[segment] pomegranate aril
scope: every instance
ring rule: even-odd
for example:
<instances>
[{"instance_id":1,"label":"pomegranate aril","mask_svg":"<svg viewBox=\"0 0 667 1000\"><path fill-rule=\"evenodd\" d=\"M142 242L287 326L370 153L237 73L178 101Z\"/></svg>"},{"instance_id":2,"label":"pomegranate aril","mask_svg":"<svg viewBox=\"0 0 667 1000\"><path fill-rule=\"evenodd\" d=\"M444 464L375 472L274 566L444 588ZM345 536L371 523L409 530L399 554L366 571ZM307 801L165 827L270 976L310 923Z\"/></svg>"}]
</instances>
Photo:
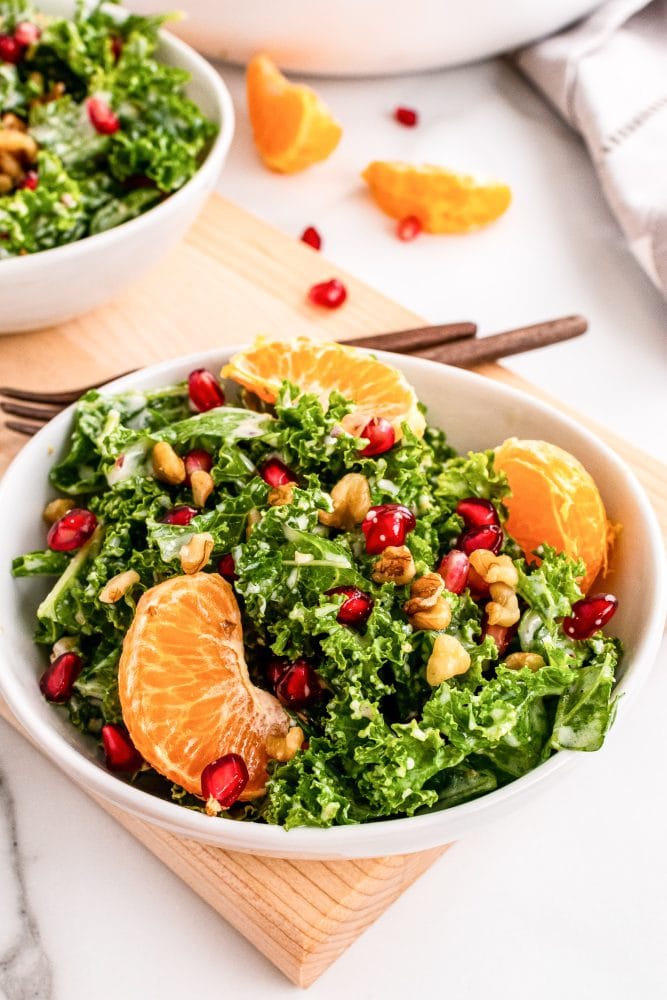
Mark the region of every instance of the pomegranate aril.
<instances>
[{"instance_id":1,"label":"pomegranate aril","mask_svg":"<svg viewBox=\"0 0 667 1000\"><path fill-rule=\"evenodd\" d=\"M124 41L122 37L118 35L111 35L111 48L114 59L116 62L119 60L123 50L124 45Z\"/></svg>"},{"instance_id":2,"label":"pomegranate aril","mask_svg":"<svg viewBox=\"0 0 667 1000\"><path fill-rule=\"evenodd\" d=\"M229 753L208 764L202 772L201 779L202 797L207 800L211 798L217 801L223 809L229 809L238 799L250 779L245 761L239 754Z\"/></svg>"},{"instance_id":3,"label":"pomegranate aril","mask_svg":"<svg viewBox=\"0 0 667 1000\"><path fill-rule=\"evenodd\" d=\"M97 525L97 519L94 513L86 509L80 508L73 508L54 523L49 530L47 537L47 546L54 551L72 551L81 547L93 534Z\"/></svg>"},{"instance_id":4,"label":"pomegranate aril","mask_svg":"<svg viewBox=\"0 0 667 1000\"><path fill-rule=\"evenodd\" d=\"M389 546L399 546L403 545L406 535L413 530L416 524L415 516L406 506L398 504L387 504L371 507L361 525L366 541L366 553L371 554L379 554Z\"/></svg>"},{"instance_id":5,"label":"pomegranate aril","mask_svg":"<svg viewBox=\"0 0 667 1000\"><path fill-rule=\"evenodd\" d=\"M484 498L472 497L468 497L458 502L456 508L456 513L462 517L467 528L478 527L493 525L499 526L500 523L497 511L492 503Z\"/></svg>"},{"instance_id":6,"label":"pomegranate aril","mask_svg":"<svg viewBox=\"0 0 667 1000\"><path fill-rule=\"evenodd\" d=\"M191 486L191 476L194 471L204 471L209 472L213 464L213 458L211 454L203 449L193 449L185 455L183 459L186 473L185 485Z\"/></svg>"},{"instance_id":7,"label":"pomegranate aril","mask_svg":"<svg viewBox=\"0 0 667 1000\"><path fill-rule=\"evenodd\" d=\"M112 135L120 129L120 120L105 100L99 97L91 97L86 100L86 105L90 121L94 128L99 134L108 135Z\"/></svg>"},{"instance_id":8,"label":"pomegranate aril","mask_svg":"<svg viewBox=\"0 0 667 1000\"><path fill-rule=\"evenodd\" d=\"M265 672L267 680L274 692L277 685L287 670L290 666L290 662L288 658L275 656L266 664Z\"/></svg>"},{"instance_id":9,"label":"pomegranate aril","mask_svg":"<svg viewBox=\"0 0 667 1000\"><path fill-rule=\"evenodd\" d=\"M413 240L422 232L422 225L420 220L415 216L408 216L398 221L396 228L396 234L401 241L408 242Z\"/></svg>"},{"instance_id":10,"label":"pomegranate aril","mask_svg":"<svg viewBox=\"0 0 667 1000\"><path fill-rule=\"evenodd\" d=\"M340 606L337 615L337 621L342 624L350 626L360 626L366 623L373 609L374 601L369 595L358 588L351 586L340 586L327 591L327 595L342 595L346 598Z\"/></svg>"},{"instance_id":11,"label":"pomegranate aril","mask_svg":"<svg viewBox=\"0 0 667 1000\"><path fill-rule=\"evenodd\" d=\"M223 390L214 374L205 369L197 369L188 375L188 383L189 397L193 407L199 412L204 412L224 405L225 399Z\"/></svg>"},{"instance_id":12,"label":"pomegranate aril","mask_svg":"<svg viewBox=\"0 0 667 1000\"><path fill-rule=\"evenodd\" d=\"M308 300L313 304L330 309L335 309L341 306L345 301L347 297L347 291L344 285L339 279L334 278L329 280L313 285L308 292Z\"/></svg>"},{"instance_id":13,"label":"pomegranate aril","mask_svg":"<svg viewBox=\"0 0 667 1000\"><path fill-rule=\"evenodd\" d=\"M496 554L499 552L503 542L503 532L497 525L491 524L478 527L473 527L463 532L459 537L457 543L457 547L469 555L474 551L478 549L487 549Z\"/></svg>"},{"instance_id":14,"label":"pomegranate aril","mask_svg":"<svg viewBox=\"0 0 667 1000\"><path fill-rule=\"evenodd\" d=\"M447 590L454 594L460 594L465 588L467 584L470 566L468 556L461 550L453 549L443 557L438 567L437 571L443 579Z\"/></svg>"},{"instance_id":15,"label":"pomegranate aril","mask_svg":"<svg viewBox=\"0 0 667 1000\"><path fill-rule=\"evenodd\" d=\"M14 31L14 38L18 44L26 48L36 43L41 35L41 30L37 25L29 21L22 21L17 24Z\"/></svg>"},{"instance_id":16,"label":"pomegranate aril","mask_svg":"<svg viewBox=\"0 0 667 1000\"><path fill-rule=\"evenodd\" d=\"M397 106L394 112L394 117L397 122L407 127L413 127L417 125L418 121L418 112L414 109L402 106Z\"/></svg>"},{"instance_id":17,"label":"pomegranate aril","mask_svg":"<svg viewBox=\"0 0 667 1000\"><path fill-rule=\"evenodd\" d=\"M16 187L20 189L36 190L39 183L39 176L35 170L28 170Z\"/></svg>"},{"instance_id":18,"label":"pomegranate aril","mask_svg":"<svg viewBox=\"0 0 667 1000\"><path fill-rule=\"evenodd\" d=\"M395 432L391 423L384 418L378 417L370 420L359 434L360 437L365 439L369 442L367 446L360 450L360 455L367 457L373 457L384 453L392 448L395 443Z\"/></svg>"},{"instance_id":19,"label":"pomegranate aril","mask_svg":"<svg viewBox=\"0 0 667 1000\"><path fill-rule=\"evenodd\" d=\"M320 697L322 690L318 677L313 667L304 658L299 658L290 664L278 681L275 688L276 695L283 705L294 710L305 708Z\"/></svg>"},{"instance_id":20,"label":"pomegranate aril","mask_svg":"<svg viewBox=\"0 0 667 1000\"><path fill-rule=\"evenodd\" d=\"M562 624L563 630L568 637L577 640L588 639L607 624L615 613L618 607L618 600L613 594L597 594L581 599L572 605L572 615L564 618Z\"/></svg>"},{"instance_id":21,"label":"pomegranate aril","mask_svg":"<svg viewBox=\"0 0 667 1000\"><path fill-rule=\"evenodd\" d=\"M13 35L0 34L0 61L14 64L18 64L21 60L25 50L25 46L20 43Z\"/></svg>"},{"instance_id":22,"label":"pomegranate aril","mask_svg":"<svg viewBox=\"0 0 667 1000\"><path fill-rule=\"evenodd\" d=\"M179 505L169 510L161 519L162 523L180 526L187 526L199 512L197 508L187 505Z\"/></svg>"},{"instance_id":23,"label":"pomegranate aril","mask_svg":"<svg viewBox=\"0 0 667 1000\"><path fill-rule=\"evenodd\" d=\"M142 757L134 745L125 727L120 724L107 724L102 727L101 736L104 749L106 766L110 771L131 772L139 770L144 762Z\"/></svg>"},{"instance_id":24,"label":"pomegranate aril","mask_svg":"<svg viewBox=\"0 0 667 1000\"><path fill-rule=\"evenodd\" d=\"M227 553L220 558L217 565L218 573L230 583L237 579L237 575L235 571L235 563L233 555L231 553Z\"/></svg>"},{"instance_id":25,"label":"pomegranate aril","mask_svg":"<svg viewBox=\"0 0 667 1000\"><path fill-rule=\"evenodd\" d=\"M471 565L469 571L467 585L470 591L471 596L475 601L479 601L488 598L490 594L490 586Z\"/></svg>"},{"instance_id":26,"label":"pomegranate aril","mask_svg":"<svg viewBox=\"0 0 667 1000\"><path fill-rule=\"evenodd\" d=\"M503 655L508 647L517 630L517 625L506 627L497 624L489 625L487 617L485 612L482 621L482 629L480 639L480 643L487 635L493 639L497 648L499 657Z\"/></svg>"},{"instance_id":27,"label":"pomegranate aril","mask_svg":"<svg viewBox=\"0 0 667 1000\"><path fill-rule=\"evenodd\" d=\"M301 235L300 240L315 250L320 250L322 245L322 239L320 234L315 227L310 226L305 229Z\"/></svg>"},{"instance_id":28,"label":"pomegranate aril","mask_svg":"<svg viewBox=\"0 0 667 1000\"><path fill-rule=\"evenodd\" d=\"M81 658L75 652L64 652L49 665L40 678L39 687L46 700L57 703L62 703L68 701L72 694L74 683L81 672L83 665Z\"/></svg>"},{"instance_id":29,"label":"pomegranate aril","mask_svg":"<svg viewBox=\"0 0 667 1000\"><path fill-rule=\"evenodd\" d=\"M282 461L276 457L272 457L262 464L259 469L260 474L263 480L271 487L276 487L296 482L296 477Z\"/></svg>"}]
</instances>

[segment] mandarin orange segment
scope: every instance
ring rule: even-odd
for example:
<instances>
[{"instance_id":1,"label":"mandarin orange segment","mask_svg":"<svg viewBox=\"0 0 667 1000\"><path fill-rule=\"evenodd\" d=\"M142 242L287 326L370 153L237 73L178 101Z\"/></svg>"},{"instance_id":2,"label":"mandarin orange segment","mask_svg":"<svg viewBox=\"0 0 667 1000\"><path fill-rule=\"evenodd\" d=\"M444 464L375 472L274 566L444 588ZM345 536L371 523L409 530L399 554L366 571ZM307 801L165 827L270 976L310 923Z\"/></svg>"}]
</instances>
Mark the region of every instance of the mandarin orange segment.
<instances>
[{"instance_id":1,"label":"mandarin orange segment","mask_svg":"<svg viewBox=\"0 0 667 1000\"><path fill-rule=\"evenodd\" d=\"M425 231L436 234L459 234L480 228L495 220L507 210L511 200L511 191L507 185L499 183L482 183L469 176L457 174L440 167L428 165L417 166L400 162L373 161L364 171L362 176L369 186L371 194L378 205L387 215L400 220L410 217L416 217Z\"/></svg>"},{"instance_id":2,"label":"mandarin orange segment","mask_svg":"<svg viewBox=\"0 0 667 1000\"><path fill-rule=\"evenodd\" d=\"M273 170L288 173L297 172L328 157L336 147L342 134L341 127L312 88L290 83L267 55L260 54L253 57L247 65L246 82L248 109L256 147L264 163Z\"/></svg>"},{"instance_id":3,"label":"mandarin orange segment","mask_svg":"<svg viewBox=\"0 0 667 1000\"><path fill-rule=\"evenodd\" d=\"M495 466L507 476L512 496L505 501L509 512L507 530L516 540L530 561L536 561L531 553L543 542L576 559L583 559L587 569L580 586L586 593L598 575L606 572L609 551L615 532L608 520L601 496L593 479L581 463L571 454L555 445L542 441L520 440L511 437L495 450Z\"/></svg>"},{"instance_id":4,"label":"mandarin orange segment","mask_svg":"<svg viewBox=\"0 0 667 1000\"><path fill-rule=\"evenodd\" d=\"M124 640L119 669L119 690L123 719L136 748L153 768L194 795L201 796L201 773L208 764L227 753L237 753L244 758L250 778L240 798L246 801L262 794L267 778L266 737L286 734L290 719L274 696L252 685L245 662L239 609L230 585L215 573L173 577L144 592L138 603L135 618Z\"/></svg>"},{"instance_id":5,"label":"mandarin orange segment","mask_svg":"<svg viewBox=\"0 0 667 1000\"><path fill-rule=\"evenodd\" d=\"M343 425L350 433L358 434L372 418L382 417L392 423L397 439L401 436L401 425L406 422L415 434L422 436L425 428L424 416L419 409L415 391L399 371L356 349L332 342L318 342L303 337L290 342L269 340L259 337L250 349L235 354L222 369L222 377L234 380L269 403L275 402L283 379L289 380L304 391L315 393L325 405L331 392L335 390L355 403L355 409L344 418Z\"/></svg>"}]
</instances>

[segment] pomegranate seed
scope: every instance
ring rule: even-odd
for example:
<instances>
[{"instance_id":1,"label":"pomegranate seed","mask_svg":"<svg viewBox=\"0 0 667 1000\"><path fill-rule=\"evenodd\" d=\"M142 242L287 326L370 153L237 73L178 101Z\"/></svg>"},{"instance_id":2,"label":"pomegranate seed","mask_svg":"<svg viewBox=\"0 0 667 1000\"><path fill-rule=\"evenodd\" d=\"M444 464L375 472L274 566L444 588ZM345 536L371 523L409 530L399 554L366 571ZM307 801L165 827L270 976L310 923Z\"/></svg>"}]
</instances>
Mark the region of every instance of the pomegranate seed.
<instances>
[{"instance_id":1,"label":"pomegranate seed","mask_svg":"<svg viewBox=\"0 0 667 1000\"><path fill-rule=\"evenodd\" d=\"M248 769L244 760L238 753L228 753L208 764L202 772L201 779L202 796L207 800L211 798L215 799L223 809L228 809L236 802L246 786L249 779Z\"/></svg>"},{"instance_id":2,"label":"pomegranate seed","mask_svg":"<svg viewBox=\"0 0 667 1000\"><path fill-rule=\"evenodd\" d=\"M503 538L503 531L496 525L491 524L478 527L473 527L463 532L460 536L457 543L457 547L461 549L468 555L472 552L478 549L487 549L497 554L502 546Z\"/></svg>"},{"instance_id":3,"label":"pomegranate seed","mask_svg":"<svg viewBox=\"0 0 667 1000\"><path fill-rule=\"evenodd\" d=\"M123 38L118 35L111 35L111 48L115 63L120 59L123 50L124 44Z\"/></svg>"},{"instance_id":4,"label":"pomegranate seed","mask_svg":"<svg viewBox=\"0 0 667 1000\"><path fill-rule=\"evenodd\" d=\"M371 507L361 525L366 539L366 553L371 554L379 554L389 546L399 546L403 545L406 535L415 528L416 522L414 515L407 507L399 504L387 504Z\"/></svg>"},{"instance_id":5,"label":"pomegranate seed","mask_svg":"<svg viewBox=\"0 0 667 1000\"><path fill-rule=\"evenodd\" d=\"M108 135L115 134L120 128L120 120L112 110L106 101L98 97L89 97L86 102L89 118L94 128L99 134Z\"/></svg>"},{"instance_id":6,"label":"pomegranate seed","mask_svg":"<svg viewBox=\"0 0 667 1000\"><path fill-rule=\"evenodd\" d=\"M0 34L0 61L8 63L17 64L22 60L25 48L14 36L5 34Z\"/></svg>"},{"instance_id":7,"label":"pomegranate seed","mask_svg":"<svg viewBox=\"0 0 667 1000\"><path fill-rule=\"evenodd\" d=\"M311 665L304 658L299 658L289 665L276 684L275 692L282 704L292 709L300 709L306 707L320 697L322 690L317 674Z\"/></svg>"},{"instance_id":8,"label":"pomegranate seed","mask_svg":"<svg viewBox=\"0 0 667 1000\"><path fill-rule=\"evenodd\" d=\"M394 117L397 122L407 127L413 127L417 125L418 121L418 113L415 109L399 106L394 110Z\"/></svg>"},{"instance_id":9,"label":"pomegranate seed","mask_svg":"<svg viewBox=\"0 0 667 1000\"><path fill-rule=\"evenodd\" d=\"M310 743L309 739L304 739L302 742L300 749L304 751L309 749Z\"/></svg>"},{"instance_id":10,"label":"pomegranate seed","mask_svg":"<svg viewBox=\"0 0 667 1000\"><path fill-rule=\"evenodd\" d=\"M285 657L273 657L266 666L265 671L267 679L274 692L277 685L290 666L290 661Z\"/></svg>"},{"instance_id":11,"label":"pomegranate seed","mask_svg":"<svg viewBox=\"0 0 667 1000\"><path fill-rule=\"evenodd\" d=\"M384 418L380 417L371 419L362 430L359 436L369 441L368 445L360 451L360 455L367 457L372 457L383 453L391 449L395 442L395 432L391 423Z\"/></svg>"},{"instance_id":12,"label":"pomegranate seed","mask_svg":"<svg viewBox=\"0 0 667 1000\"><path fill-rule=\"evenodd\" d=\"M235 571L235 563L233 555L231 553L227 553L220 558L217 565L218 574L231 583L237 579L237 575Z\"/></svg>"},{"instance_id":13,"label":"pomegranate seed","mask_svg":"<svg viewBox=\"0 0 667 1000\"><path fill-rule=\"evenodd\" d=\"M204 412L224 405L225 401L224 393L216 377L209 371L205 369L197 369L188 375L188 385L190 401L197 412Z\"/></svg>"},{"instance_id":14,"label":"pomegranate seed","mask_svg":"<svg viewBox=\"0 0 667 1000\"><path fill-rule=\"evenodd\" d=\"M42 675L39 684L40 690L46 699L51 702L60 703L68 701L72 693L74 683L81 672L83 665L81 658L75 652L65 652L59 656L50 664Z\"/></svg>"},{"instance_id":15,"label":"pomegranate seed","mask_svg":"<svg viewBox=\"0 0 667 1000\"><path fill-rule=\"evenodd\" d=\"M343 283L337 277L329 280L313 285L308 292L308 300L313 304L330 309L335 309L340 307L345 301L347 297L347 291Z\"/></svg>"},{"instance_id":16,"label":"pomegranate seed","mask_svg":"<svg viewBox=\"0 0 667 1000\"><path fill-rule=\"evenodd\" d=\"M408 242L413 240L422 232L422 225L420 220L415 216L408 216L398 221L396 229L396 234L401 241Z\"/></svg>"},{"instance_id":17,"label":"pomegranate seed","mask_svg":"<svg viewBox=\"0 0 667 1000\"><path fill-rule=\"evenodd\" d=\"M618 607L618 600L613 594L597 594L581 599L572 605L572 615L563 619L562 625L564 633L569 637L576 640L587 639L607 624L615 613Z\"/></svg>"},{"instance_id":18,"label":"pomegranate seed","mask_svg":"<svg viewBox=\"0 0 667 1000\"><path fill-rule=\"evenodd\" d=\"M510 642L516 633L517 629L516 625L506 627L496 624L490 625L485 611L482 620L482 628L480 638L480 644L487 635L491 637L495 643L498 651L498 655L502 656L508 647Z\"/></svg>"},{"instance_id":19,"label":"pomegranate seed","mask_svg":"<svg viewBox=\"0 0 667 1000\"><path fill-rule=\"evenodd\" d=\"M70 551L80 548L93 534L97 525L97 519L94 513L86 509L80 508L73 508L65 514L50 527L47 537L47 546L55 551Z\"/></svg>"},{"instance_id":20,"label":"pomegranate seed","mask_svg":"<svg viewBox=\"0 0 667 1000\"><path fill-rule=\"evenodd\" d=\"M442 576L447 590L452 593L459 594L465 589L467 583L470 566L468 557L465 552L455 549L453 549L443 557L438 567L437 572Z\"/></svg>"},{"instance_id":21,"label":"pomegranate seed","mask_svg":"<svg viewBox=\"0 0 667 1000\"><path fill-rule=\"evenodd\" d=\"M39 183L39 178L37 172L33 170L28 170L17 186L20 189L36 190Z\"/></svg>"},{"instance_id":22,"label":"pomegranate seed","mask_svg":"<svg viewBox=\"0 0 667 1000\"><path fill-rule=\"evenodd\" d=\"M305 229L301 235L300 240L314 249L314 250L319 251L322 246L322 239L320 234L315 227L310 226Z\"/></svg>"},{"instance_id":23,"label":"pomegranate seed","mask_svg":"<svg viewBox=\"0 0 667 1000\"><path fill-rule=\"evenodd\" d=\"M193 449L185 455L183 460L185 466L186 474L185 485L191 486L191 476L194 471L204 471L209 472L213 464L213 458L211 454L203 449Z\"/></svg>"},{"instance_id":24,"label":"pomegranate seed","mask_svg":"<svg viewBox=\"0 0 667 1000\"><path fill-rule=\"evenodd\" d=\"M476 602L486 598L490 595L490 586L479 574L471 564L469 571L467 584L471 595Z\"/></svg>"},{"instance_id":25,"label":"pomegranate seed","mask_svg":"<svg viewBox=\"0 0 667 1000\"><path fill-rule=\"evenodd\" d=\"M368 594L353 586L340 586L327 591L327 595L342 595L346 597L339 608L337 615L337 621L342 624L350 626L360 626L366 623L373 609L374 601Z\"/></svg>"},{"instance_id":26,"label":"pomegranate seed","mask_svg":"<svg viewBox=\"0 0 667 1000\"><path fill-rule=\"evenodd\" d=\"M120 724L107 724L102 727L101 734L105 755L105 764L110 771L132 772L139 770L144 762L142 757L134 745L125 727Z\"/></svg>"},{"instance_id":27,"label":"pomegranate seed","mask_svg":"<svg viewBox=\"0 0 667 1000\"><path fill-rule=\"evenodd\" d=\"M36 43L41 35L41 29L35 24L28 21L22 21L17 24L14 31L14 37L18 44L26 48Z\"/></svg>"},{"instance_id":28,"label":"pomegranate seed","mask_svg":"<svg viewBox=\"0 0 667 1000\"><path fill-rule=\"evenodd\" d=\"M187 505L179 505L170 509L161 519L162 523L180 526L185 526L189 525L193 518L199 514L198 508Z\"/></svg>"},{"instance_id":29,"label":"pomegranate seed","mask_svg":"<svg viewBox=\"0 0 667 1000\"><path fill-rule=\"evenodd\" d=\"M276 457L271 457L259 467L259 472L263 480L271 487L276 487L296 482L296 477L282 461Z\"/></svg>"},{"instance_id":30,"label":"pomegranate seed","mask_svg":"<svg viewBox=\"0 0 667 1000\"><path fill-rule=\"evenodd\" d=\"M476 497L469 497L459 501L456 507L456 513L460 515L463 519L467 528L491 525L500 526L499 518L496 510L493 504L489 501L485 499Z\"/></svg>"}]
</instances>

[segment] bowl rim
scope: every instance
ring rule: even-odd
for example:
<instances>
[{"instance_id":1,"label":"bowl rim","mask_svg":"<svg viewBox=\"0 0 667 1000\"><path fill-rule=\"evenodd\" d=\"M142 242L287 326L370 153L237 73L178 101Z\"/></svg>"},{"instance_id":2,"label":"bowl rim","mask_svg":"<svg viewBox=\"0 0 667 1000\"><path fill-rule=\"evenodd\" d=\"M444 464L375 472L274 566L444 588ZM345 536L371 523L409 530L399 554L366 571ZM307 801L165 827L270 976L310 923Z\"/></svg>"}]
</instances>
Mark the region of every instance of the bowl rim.
<instances>
[{"instance_id":1,"label":"bowl rim","mask_svg":"<svg viewBox=\"0 0 667 1000\"><path fill-rule=\"evenodd\" d=\"M29 700L10 670L0 670L0 691L15 716L41 750L82 787L129 813L196 841L226 849L271 856L330 859L405 854L446 844L470 826L472 819L486 813L489 821L505 811L510 799L517 805L539 786L547 786L549 777L569 770L587 755L562 750L526 775L477 799L447 809L419 815L330 828L300 827L287 831L279 826L246 823L190 811L123 782L72 746L53 726L33 714ZM605 443L566 414L516 388L471 372L446 366L447 375L474 390L481 380L504 398L528 405L573 431L602 456L622 478L639 508L655 554L655 588L649 622L636 647L631 668L615 688L623 695L624 713L651 670L662 636L667 608L667 577L663 542L656 515L634 473ZM249 345L243 344L188 354L154 364L106 383L99 391L103 393L150 385L163 376L168 379L180 378L196 367L219 367L232 353ZM16 456L0 481L0 510L8 485L30 463L35 450L50 456L53 448L65 443L75 403L40 430ZM399 368L406 360L411 369L426 373L444 367L424 359L373 351L378 358ZM0 642L0 653L12 653L2 649L8 634L6 628ZM8 586L16 584L10 576Z\"/></svg>"},{"instance_id":2,"label":"bowl rim","mask_svg":"<svg viewBox=\"0 0 667 1000\"><path fill-rule=\"evenodd\" d=\"M192 187L211 172L219 173L232 141L235 125L234 107L230 92L222 77L208 61L189 45L171 32L159 29L159 48L164 54L173 57L173 65L183 68L185 62L191 63L189 70L192 82L200 80L215 100L218 131L205 156L193 175L175 192L137 217L103 232L89 235L65 244L26 255L10 257L0 261L0 276L8 279L24 277L30 266L36 267L40 264L51 265L57 255L59 263L87 250L103 252L125 236L129 238L142 226L155 220L158 212L162 219L169 211L174 212L188 196ZM120 21L131 15L131 11L124 8L111 8L106 11Z\"/></svg>"}]
</instances>

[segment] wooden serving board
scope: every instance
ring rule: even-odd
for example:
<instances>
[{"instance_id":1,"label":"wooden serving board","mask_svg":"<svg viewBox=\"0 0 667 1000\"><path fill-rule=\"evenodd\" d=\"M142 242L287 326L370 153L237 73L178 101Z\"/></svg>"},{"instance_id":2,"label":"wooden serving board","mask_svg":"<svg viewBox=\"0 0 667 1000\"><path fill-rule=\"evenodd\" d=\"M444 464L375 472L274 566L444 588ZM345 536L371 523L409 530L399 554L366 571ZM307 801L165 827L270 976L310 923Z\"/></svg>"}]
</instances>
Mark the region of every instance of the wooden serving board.
<instances>
[{"instance_id":1,"label":"wooden serving board","mask_svg":"<svg viewBox=\"0 0 667 1000\"><path fill-rule=\"evenodd\" d=\"M73 388L177 355L252 339L259 332L284 338L300 334L339 339L419 325L421 318L342 272L319 255L214 195L183 242L147 277L108 306L61 326L27 335L0 337L0 381L36 390ZM308 987L446 848L405 856L356 861L298 862L228 852L174 836L99 802L109 813L264 953L294 983ZM593 427L634 469L649 494L667 538L667 468L599 427ZM348 287L349 297L343 309L324 314L305 303L305 290L314 282L340 275ZM477 370L544 399L546 394L498 365L484 365ZM25 440L3 428L0 432L0 473Z\"/></svg>"}]
</instances>

